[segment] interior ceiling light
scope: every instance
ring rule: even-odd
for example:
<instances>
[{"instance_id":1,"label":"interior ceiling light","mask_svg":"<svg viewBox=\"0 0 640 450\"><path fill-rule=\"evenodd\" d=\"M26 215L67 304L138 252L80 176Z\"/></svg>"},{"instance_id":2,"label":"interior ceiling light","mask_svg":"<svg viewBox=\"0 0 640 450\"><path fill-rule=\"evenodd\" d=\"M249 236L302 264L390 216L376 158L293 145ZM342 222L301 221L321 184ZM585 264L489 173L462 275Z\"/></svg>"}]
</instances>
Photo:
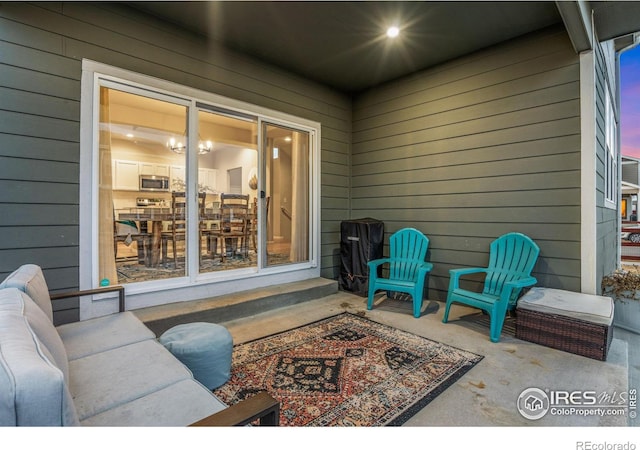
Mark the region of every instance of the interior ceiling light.
<instances>
[{"instance_id":1,"label":"interior ceiling light","mask_svg":"<svg viewBox=\"0 0 640 450\"><path fill-rule=\"evenodd\" d=\"M209 153L212 149L213 145L212 141L208 140L204 142L200 141L198 145L198 153L201 155Z\"/></svg>"},{"instance_id":2,"label":"interior ceiling light","mask_svg":"<svg viewBox=\"0 0 640 450\"><path fill-rule=\"evenodd\" d=\"M173 138L170 138L168 142L167 143L167 147L173 152L179 154L184 154L186 150L186 146L181 142L177 141Z\"/></svg>"},{"instance_id":3,"label":"interior ceiling light","mask_svg":"<svg viewBox=\"0 0 640 450\"><path fill-rule=\"evenodd\" d=\"M186 145L183 143L171 137L167 143L167 147L173 152L177 154L184 154L186 150ZM209 153L213 148L213 144L211 140L205 141L200 140L198 144L198 153L201 155Z\"/></svg>"},{"instance_id":4,"label":"interior ceiling light","mask_svg":"<svg viewBox=\"0 0 640 450\"><path fill-rule=\"evenodd\" d=\"M396 26L392 26L388 28L386 33L389 38L394 38L398 36L400 31L398 27Z\"/></svg>"}]
</instances>

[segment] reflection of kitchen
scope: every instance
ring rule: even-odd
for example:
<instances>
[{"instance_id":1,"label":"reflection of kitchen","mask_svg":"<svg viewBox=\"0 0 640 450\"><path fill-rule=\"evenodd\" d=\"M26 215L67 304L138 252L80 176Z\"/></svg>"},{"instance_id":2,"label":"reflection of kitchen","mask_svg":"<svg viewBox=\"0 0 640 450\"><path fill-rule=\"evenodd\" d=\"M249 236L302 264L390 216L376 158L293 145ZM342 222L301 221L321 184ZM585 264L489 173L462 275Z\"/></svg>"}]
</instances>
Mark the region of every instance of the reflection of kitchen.
<instances>
[{"instance_id":1,"label":"reflection of kitchen","mask_svg":"<svg viewBox=\"0 0 640 450\"><path fill-rule=\"evenodd\" d=\"M137 205L137 198L147 198L165 200L168 207L171 201L171 191L185 192L185 155L160 155L156 152L146 152L144 148L123 146L119 148L114 145L112 149L113 165L113 189L114 205L116 209L131 208L148 205ZM219 193L225 192L247 194L255 198L256 191L249 187L249 179L244 180L251 172L255 173L256 162L256 151L251 149L234 148L228 146L224 148L198 157L198 190L207 194L205 207L212 207L213 203L219 201ZM166 180L166 185L160 182Z\"/></svg>"},{"instance_id":2,"label":"reflection of kitchen","mask_svg":"<svg viewBox=\"0 0 640 450\"><path fill-rule=\"evenodd\" d=\"M109 89L108 122L102 122L101 146L110 152L114 216L118 222L120 213L148 211L152 208L164 208L163 213L170 213L172 191L186 192L186 161L185 148L187 109L181 105L116 90ZM249 206L253 205L258 193L257 168L258 164L257 137L258 122L255 118L238 116L222 111L199 109L197 113L198 151L198 191L206 193L205 214L219 206L221 193L235 193L249 195ZM269 264L277 262L280 254L287 262L291 245L292 153L292 130L275 126L265 126L266 178L264 182L266 197L264 204L267 210L266 225L267 257ZM135 239L119 239L127 236L127 226L132 226L142 232L149 232L154 221L133 223L117 223L117 242L116 251L118 261L126 256L131 262L140 260ZM163 219L162 229L167 232L171 222ZM213 223L199 224L207 230ZM252 239L253 251L256 245Z\"/></svg>"},{"instance_id":3,"label":"reflection of kitchen","mask_svg":"<svg viewBox=\"0 0 640 450\"><path fill-rule=\"evenodd\" d=\"M184 192L186 179L185 172L186 155L173 153L166 147L160 148L151 146L139 145L134 140L112 139L112 154L113 200L116 218L120 212L130 212L140 208L171 208L171 191ZM214 209L219 206L219 194L225 192L249 195L251 206L257 193L249 179L256 174L257 150L224 144L218 145L216 149L198 156L198 191L206 193L205 208ZM118 257L133 256L137 250L132 246L118 246ZM162 225L167 232L169 221Z\"/></svg>"}]
</instances>

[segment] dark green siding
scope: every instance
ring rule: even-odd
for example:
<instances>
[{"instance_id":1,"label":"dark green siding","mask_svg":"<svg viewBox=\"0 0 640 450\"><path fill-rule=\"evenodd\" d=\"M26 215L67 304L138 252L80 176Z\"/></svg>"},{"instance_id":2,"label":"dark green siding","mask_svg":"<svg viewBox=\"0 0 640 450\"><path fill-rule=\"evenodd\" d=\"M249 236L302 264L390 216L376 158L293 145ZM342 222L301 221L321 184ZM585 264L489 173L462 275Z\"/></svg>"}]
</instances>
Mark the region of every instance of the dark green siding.
<instances>
[{"instance_id":1,"label":"dark green siding","mask_svg":"<svg viewBox=\"0 0 640 450\"><path fill-rule=\"evenodd\" d=\"M82 59L89 59L294 115L321 123L322 199L321 274L327 277L335 277L337 263L334 250L339 244L339 222L348 217L349 199L349 158L351 135L351 100L347 96L212 44L203 38L118 5L98 2L40 3L5 2L0 5L0 202L3 212L0 222L0 279L23 263L41 264L52 291L78 288L79 236L80 87ZM64 323L78 318L77 302L56 302L56 323Z\"/></svg>"},{"instance_id":2,"label":"dark green siding","mask_svg":"<svg viewBox=\"0 0 640 450\"><path fill-rule=\"evenodd\" d=\"M430 237L429 259L435 264L430 280L430 298L443 299L448 285L448 270L457 267L487 265L489 243L501 234L512 231L524 232L541 246L541 256L534 273L541 285L580 291L580 61L563 29L553 29L500 45L376 89L354 100L354 126L352 180L352 217L373 217L384 221L387 235L402 227L414 226Z\"/></svg>"},{"instance_id":3,"label":"dark green siding","mask_svg":"<svg viewBox=\"0 0 640 450\"><path fill-rule=\"evenodd\" d=\"M6 2L0 4L0 204L4 213L0 219L0 278L23 263L41 264L53 291L78 287L79 234L80 86L82 59L85 58L309 119L321 123L321 275L333 279L339 274L340 221L350 218L373 217L384 221L387 236L401 227L412 226L422 230L431 240L429 258L435 267L429 281L431 299L444 299L451 268L486 265L489 243L503 232L520 231L532 237L541 247L541 255L534 272L539 285L581 291L581 211L580 63L563 28L550 29L498 45L362 93L354 99L279 69L225 49L191 33L115 3L45 2L37 4ZM597 152L597 277L616 268L618 231L616 211L604 206L604 119L605 55L596 52ZM75 301L54 304L58 324L78 318Z\"/></svg>"}]
</instances>

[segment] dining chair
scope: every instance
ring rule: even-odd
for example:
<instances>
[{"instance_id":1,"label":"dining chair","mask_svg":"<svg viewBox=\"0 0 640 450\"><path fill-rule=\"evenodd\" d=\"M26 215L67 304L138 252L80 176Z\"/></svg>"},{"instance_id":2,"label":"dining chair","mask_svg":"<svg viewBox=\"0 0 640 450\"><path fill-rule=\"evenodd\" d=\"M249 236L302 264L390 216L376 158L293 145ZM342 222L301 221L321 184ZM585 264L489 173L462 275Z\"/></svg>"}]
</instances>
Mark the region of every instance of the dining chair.
<instances>
[{"instance_id":1,"label":"dining chair","mask_svg":"<svg viewBox=\"0 0 640 450\"><path fill-rule=\"evenodd\" d=\"M215 252L218 247L217 242L220 241L219 249L222 262L238 253L244 258L248 257L248 245L250 221L249 206L249 195L237 194L228 194L222 193L220 196L220 224L217 230L211 231L209 239L216 240L209 245Z\"/></svg>"},{"instance_id":2,"label":"dining chair","mask_svg":"<svg viewBox=\"0 0 640 450\"><path fill-rule=\"evenodd\" d=\"M178 268L178 258L177 243L186 241L187 208L185 192L172 192L171 207L171 219L168 231L163 231L161 235L162 243L162 259L165 266L167 261L168 245L171 242L174 267ZM199 217L203 217L204 208L206 197L206 193L198 193L198 203ZM201 241L204 232L201 226L202 221L199 219L199 240L198 238L199 247L201 247ZM199 248L200 253L202 248Z\"/></svg>"},{"instance_id":3,"label":"dining chair","mask_svg":"<svg viewBox=\"0 0 640 450\"><path fill-rule=\"evenodd\" d=\"M128 247L132 242L136 241L138 264L146 264L148 257L151 235L145 230L141 230L135 221L127 220L122 220L116 219L115 208L113 214L114 218L113 222L114 236L114 256L116 261L118 261L118 245L121 241Z\"/></svg>"},{"instance_id":4,"label":"dining chair","mask_svg":"<svg viewBox=\"0 0 640 450\"><path fill-rule=\"evenodd\" d=\"M251 243L253 248L256 252L258 251L257 244L257 234L259 222L258 213L257 200L257 196L253 202L251 215L250 220L250 227L249 232L251 239ZM268 219L270 201L270 197L267 195L265 205L265 218L266 216Z\"/></svg>"}]
</instances>

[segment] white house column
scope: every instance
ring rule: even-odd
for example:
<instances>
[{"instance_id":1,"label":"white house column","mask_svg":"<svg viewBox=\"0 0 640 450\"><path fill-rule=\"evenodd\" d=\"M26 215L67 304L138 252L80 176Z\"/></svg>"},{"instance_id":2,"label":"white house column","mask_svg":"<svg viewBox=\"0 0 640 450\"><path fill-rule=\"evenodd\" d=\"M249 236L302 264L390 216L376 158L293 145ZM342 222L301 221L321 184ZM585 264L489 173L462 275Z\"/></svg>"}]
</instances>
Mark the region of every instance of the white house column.
<instances>
[{"instance_id":1,"label":"white house column","mask_svg":"<svg viewBox=\"0 0 640 450\"><path fill-rule=\"evenodd\" d=\"M596 125L595 88L595 75L594 52L592 50L580 53L580 87L581 109L581 292L591 294L597 294L596 272L597 256L596 245L597 241L596 190Z\"/></svg>"}]
</instances>

